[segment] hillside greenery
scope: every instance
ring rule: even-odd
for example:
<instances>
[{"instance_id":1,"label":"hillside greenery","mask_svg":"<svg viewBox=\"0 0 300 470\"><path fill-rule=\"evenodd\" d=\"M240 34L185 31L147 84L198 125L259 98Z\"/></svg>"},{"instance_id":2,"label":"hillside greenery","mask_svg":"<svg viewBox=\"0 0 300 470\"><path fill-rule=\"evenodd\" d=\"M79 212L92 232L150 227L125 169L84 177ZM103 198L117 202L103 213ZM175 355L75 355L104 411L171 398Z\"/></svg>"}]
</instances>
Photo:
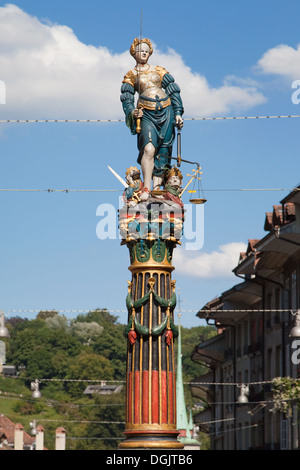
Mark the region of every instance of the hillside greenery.
<instances>
[{"instance_id":1,"label":"hillside greenery","mask_svg":"<svg viewBox=\"0 0 300 470\"><path fill-rule=\"evenodd\" d=\"M123 334L125 325L119 323L117 317L110 314L107 310L103 309L79 315L71 320L55 312L40 312L35 319L23 319L16 317L5 320L10 333L10 338L4 339L6 346L6 364L16 366L18 372L16 377L0 376L0 412L16 423L21 422L30 435L30 422L35 421L43 426L45 431L45 447L51 450L55 448L55 429L61 426L66 429L67 443L67 450L88 450L117 449L118 444L123 437L125 404L125 380L127 349L127 343ZM214 328L201 326L190 328L181 327L183 374L184 383L206 372L204 367L192 361L191 356L194 347L202 340L210 337L215 334ZM84 392L88 385L100 384L100 380L111 384L123 384L121 392L105 395L96 394L87 396ZM186 406L197 412L197 401L190 394L188 383L185 387ZM32 399L31 383L39 379L42 398ZM178 348L175 342L175 355Z\"/></svg>"}]
</instances>

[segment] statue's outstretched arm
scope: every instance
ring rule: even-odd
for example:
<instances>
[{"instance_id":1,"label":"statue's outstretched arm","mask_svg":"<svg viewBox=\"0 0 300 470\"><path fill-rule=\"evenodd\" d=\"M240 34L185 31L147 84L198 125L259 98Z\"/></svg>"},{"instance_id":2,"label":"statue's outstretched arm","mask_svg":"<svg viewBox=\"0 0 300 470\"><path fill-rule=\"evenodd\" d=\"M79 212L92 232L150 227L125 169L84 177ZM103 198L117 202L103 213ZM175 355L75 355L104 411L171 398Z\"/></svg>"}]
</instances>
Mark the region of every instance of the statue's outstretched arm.
<instances>
[{"instance_id":1,"label":"statue's outstretched arm","mask_svg":"<svg viewBox=\"0 0 300 470\"><path fill-rule=\"evenodd\" d=\"M135 108L134 103L134 96L135 92L133 86L127 83L122 83L121 90L121 94L120 98L125 115L126 120L126 124L130 129L132 134L136 134L136 120L134 119L133 112Z\"/></svg>"},{"instance_id":2,"label":"statue's outstretched arm","mask_svg":"<svg viewBox=\"0 0 300 470\"><path fill-rule=\"evenodd\" d=\"M184 112L183 104L181 98L180 92L180 88L170 73L166 73L163 78L162 85L170 97L174 114L176 124L180 129L183 125L183 121L182 116Z\"/></svg>"}]
</instances>

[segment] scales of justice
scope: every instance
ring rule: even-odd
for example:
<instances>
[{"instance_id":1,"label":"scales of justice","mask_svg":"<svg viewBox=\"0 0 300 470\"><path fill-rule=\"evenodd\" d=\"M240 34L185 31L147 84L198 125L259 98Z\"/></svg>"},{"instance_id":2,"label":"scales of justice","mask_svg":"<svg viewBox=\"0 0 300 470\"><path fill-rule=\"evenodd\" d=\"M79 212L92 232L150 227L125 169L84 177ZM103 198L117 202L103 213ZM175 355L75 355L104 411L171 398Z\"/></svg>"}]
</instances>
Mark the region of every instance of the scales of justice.
<instances>
[{"instance_id":1,"label":"scales of justice","mask_svg":"<svg viewBox=\"0 0 300 470\"><path fill-rule=\"evenodd\" d=\"M174 248L179 245L183 233L184 215L183 193L187 191L195 195L196 189L187 190L192 182L197 183L200 192L201 168L198 163L181 159L181 130L183 126L182 116L184 111L179 87L170 73L161 66L152 66L147 62L153 51L150 40L146 38L135 38L130 48L130 53L135 60L135 67L124 76L121 88L121 101L127 125L133 135L137 135L138 159L141 169L131 165L126 171L125 180L110 167L108 167L124 187L123 199L124 205L119 210L119 228L123 244L129 248L131 279L128 283L126 303L128 311L128 323L124 332L128 343L127 354L125 415L125 439L119 445L119 449L180 449L184 446L178 439L179 433L176 426L176 384L174 354L174 341L178 334L174 321L174 311L176 304L175 280L171 276L173 270L172 257ZM182 187L183 176L179 168L182 162L196 165L186 185ZM201 205L206 201L205 197L191 197L190 202ZM172 158L172 149L177 130L177 156ZM139 99L135 105L135 94ZM176 164L172 166L172 160L176 160Z\"/></svg>"}]
</instances>

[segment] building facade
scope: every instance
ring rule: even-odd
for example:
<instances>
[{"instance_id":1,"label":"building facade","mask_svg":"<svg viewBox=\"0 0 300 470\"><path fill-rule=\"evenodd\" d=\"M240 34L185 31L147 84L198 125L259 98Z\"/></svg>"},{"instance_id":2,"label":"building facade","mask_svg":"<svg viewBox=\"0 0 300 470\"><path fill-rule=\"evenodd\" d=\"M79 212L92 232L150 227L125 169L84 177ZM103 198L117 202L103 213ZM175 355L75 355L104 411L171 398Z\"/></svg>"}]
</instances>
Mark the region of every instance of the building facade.
<instances>
[{"instance_id":1,"label":"building facade","mask_svg":"<svg viewBox=\"0 0 300 470\"><path fill-rule=\"evenodd\" d=\"M191 358L207 365L210 371L204 376L195 378L191 385L193 395L207 403L206 410L197 416L197 423L202 431L209 433L211 440L211 449L237 450L250 449L299 449L300 422L296 399L289 401L289 414L278 411L274 404L274 378L281 377L296 379L300 377L300 369L297 351L300 347L300 339L290 335L298 317L297 312L300 306L300 188L297 188L266 214L264 228L267 233L262 239L250 239L246 252L241 254L238 264L233 271L241 281L225 292L218 298L206 304L197 314L201 319L205 318L209 325L215 325L218 333L215 337L196 346Z\"/></svg>"},{"instance_id":2,"label":"building facade","mask_svg":"<svg viewBox=\"0 0 300 470\"><path fill-rule=\"evenodd\" d=\"M185 401L183 380L182 371L182 365L181 342L181 335L180 316L179 314L178 329L178 341L177 362L176 385L176 402L177 428L179 432L178 440L184 444L184 450L200 450L200 442L193 421L191 409L190 408L189 418L188 415Z\"/></svg>"}]
</instances>

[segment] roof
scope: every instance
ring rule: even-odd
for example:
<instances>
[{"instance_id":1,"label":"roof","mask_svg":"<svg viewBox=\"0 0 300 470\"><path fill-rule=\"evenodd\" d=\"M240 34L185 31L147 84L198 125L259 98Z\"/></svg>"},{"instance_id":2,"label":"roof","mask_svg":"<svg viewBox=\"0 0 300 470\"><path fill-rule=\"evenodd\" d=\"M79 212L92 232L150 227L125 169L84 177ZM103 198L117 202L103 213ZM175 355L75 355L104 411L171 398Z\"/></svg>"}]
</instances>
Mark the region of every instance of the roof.
<instances>
[{"instance_id":1,"label":"roof","mask_svg":"<svg viewBox=\"0 0 300 470\"><path fill-rule=\"evenodd\" d=\"M295 203L300 203L300 190L295 190L277 205L273 205L273 210L265 214L264 230L268 232L266 236L259 240L255 239L248 240L248 244L247 251L240 253L238 264L233 270L236 275L249 275L257 274L260 270L260 275L264 277L271 276L273 272L281 268L289 257L293 255L296 250L295 246L299 245L300 235L296 232L295 225L295 213L296 215ZM274 251L277 255L273 256Z\"/></svg>"},{"instance_id":2,"label":"roof","mask_svg":"<svg viewBox=\"0 0 300 470\"><path fill-rule=\"evenodd\" d=\"M104 385L88 385L84 391L83 393L86 395L97 394L109 394L116 393L120 392L123 387L123 385L106 384Z\"/></svg>"},{"instance_id":3,"label":"roof","mask_svg":"<svg viewBox=\"0 0 300 470\"><path fill-rule=\"evenodd\" d=\"M206 402L212 401L213 395L212 390L213 392L214 374L212 370L209 371L209 372L203 375L196 378L190 382L192 396L196 398L205 399Z\"/></svg>"},{"instance_id":4,"label":"roof","mask_svg":"<svg viewBox=\"0 0 300 470\"><path fill-rule=\"evenodd\" d=\"M280 269L282 269L286 262L298 252L300 248L300 240L299 225L296 221L296 205L300 203L300 186L298 186L278 204L273 206L271 211L265 213L264 230L268 232L262 239L248 239L248 243L246 251L240 253L237 266L233 270L234 274L244 278L244 282L234 286L206 304L196 315L200 318L213 319L219 322L224 316L221 310L232 309L240 309L250 306L254 308L260 304L262 295L261 289L261 285L253 283L253 276L257 281L268 278L272 279ZM204 356L204 352L200 348L196 349L193 356L197 357Z\"/></svg>"},{"instance_id":5,"label":"roof","mask_svg":"<svg viewBox=\"0 0 300 470\"><path fill-rule=\"evenodd\" d=\"M19 424L16 424L8 418L2 414L1 416L0 414L0 435L4 433L6 436L6 438L8 445L12 446L14 445L14 441L15 427L18 426L23 426ZM32 437L24 431L23 437L24 441L24 445L31 445L34 443L35 439L36 438Z\"/></svg>"},{"instance_id":6,"label":"roof","mask_svg":"<svg viewBox=\"0 0 300 470\"><path fill-rule=\"evenodd\" d=\"M273 205L273 212L266 212L264 228L265 231L270 231L277 227L280 227L284 225L288 224L294 220L295 220L295 204L291 202L287 202L287 203L279 205Z\"/></svg>"},{"instance_id":7,"label":"roof","mask_svg":"<svg viewBox=\"0 0 300 470\"><path fill-rule=\"evenodd\" d=\"M300 204L300 185L297 186L297 187L284 198L280 201L282 205L288 202L291 202Z\"/></svg>"},{"instance_id":8,"label":"roof","mask_svg":"<svg viewBox=\"0 0 300 470\"><path fill-rule=\"evenodd\" d=\"M215 367L217 363L222 363L224 360L225 342L225 338L223 332L217 335L202 342L194 348L191 357L193 361L198 362L204 362L211 367Z\"/></svg>"},{"instance_id":9,"label":"roof","mask_svg":"<svg viewBox=\"0 0 300 470\"><path fill-rule=\"evenodd\" d=\"M217 322L216 327L220 323L221 327L224 320L227 324L236 320L239 314L239 310L243 310L249 308L255 308L261 302L262 296L262 286L258 283L254 283L250 280L246 280L241 283L236 285L225 291L217 298L212 301L205 304L201 310L196 314L200 318L205 318L206 320L213 319ZM237 312L228 317L227 310L232 310L237 308ZM232 321L230 319L232 315Z\"/></svg>"},{"instance_id":10,"label":"roof","mask_svg":"<svg viewBox=\"0 0 300 470\"><path fill-rule=\"evenodd\" d=\"M234 274L241 275L250 276L252 275L261 276L265 278L270 277L282 268L289 258L293 257L299 250L300 244L300 233L289 231L283 229L281 230L273 231L269 233L255 245L255 252L251 253L240 262L233 270Z\"/></svg>"}]
</instances>

